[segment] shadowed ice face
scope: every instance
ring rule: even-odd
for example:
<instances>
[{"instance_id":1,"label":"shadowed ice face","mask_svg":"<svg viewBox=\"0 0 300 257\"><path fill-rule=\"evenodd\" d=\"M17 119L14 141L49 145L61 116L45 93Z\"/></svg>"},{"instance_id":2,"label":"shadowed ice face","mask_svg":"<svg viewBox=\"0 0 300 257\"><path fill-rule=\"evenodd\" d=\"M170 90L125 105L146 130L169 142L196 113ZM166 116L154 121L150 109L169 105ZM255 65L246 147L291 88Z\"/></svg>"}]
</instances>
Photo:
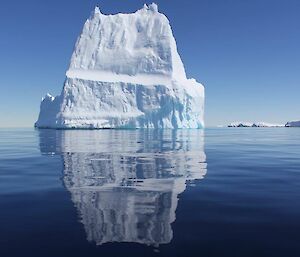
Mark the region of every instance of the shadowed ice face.
<instances>
[{"instance_id":1,"label":"shadowed ice face","mask_svg":"<svg viewBox=\"0 0 300 257\"><path fill-rule=\"evenodd\" d=\"M63 183L70 193L86 232L88 240L100 245L109 242L132 242L150 245L156 245L169 243L174 235L170 224L176 220L175 213L178 201L178 195L185 190L187 181L189 185L194 179L202 179L206 172L206 157L204 151L203 131L198 130L75 130L40 130L40 149L43 154L58 154L62 156L63 162Z\"/></svg>"}]
</instances>

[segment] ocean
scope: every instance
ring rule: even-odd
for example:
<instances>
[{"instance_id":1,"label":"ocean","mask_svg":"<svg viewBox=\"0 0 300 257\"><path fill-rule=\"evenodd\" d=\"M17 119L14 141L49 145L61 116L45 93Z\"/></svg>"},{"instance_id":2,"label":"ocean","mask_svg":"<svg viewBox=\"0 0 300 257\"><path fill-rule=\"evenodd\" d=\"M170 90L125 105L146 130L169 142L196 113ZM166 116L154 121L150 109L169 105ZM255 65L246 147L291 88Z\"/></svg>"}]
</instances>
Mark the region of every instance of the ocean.
<instances>
[{"instance_id":1,"label":"ocean","mask_svg":"<svg viewBox=\"0 0 300 257\"><path fill-rule=\"evenodd\" d=\"M300 128L209 128L201 130L40 130L19 128L15 129L0 129L0 256L53 257L106 256L154 256L255 257L296 257L300 255Z\"/></svg>"}]
</instances>

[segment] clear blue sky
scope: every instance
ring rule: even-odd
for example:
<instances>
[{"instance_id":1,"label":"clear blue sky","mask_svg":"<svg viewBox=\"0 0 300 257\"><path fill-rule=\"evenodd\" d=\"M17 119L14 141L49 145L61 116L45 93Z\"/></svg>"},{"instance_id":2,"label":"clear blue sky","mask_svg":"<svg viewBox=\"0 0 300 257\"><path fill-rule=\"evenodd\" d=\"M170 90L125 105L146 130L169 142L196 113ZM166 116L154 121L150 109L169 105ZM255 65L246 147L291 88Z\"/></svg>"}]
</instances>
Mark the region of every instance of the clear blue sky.
<instances>
[{"instance_id":1,"label":"clear blue sky","mask_svg":"<svg viewBox=\"0 0 300 257\"><path fill-rule=\"evenodd\" d=\"M300 0L156 0L160 11L166 14L170 21L177 43L179 52L183 60L188 76L195 78L206 86L206 125L211 126L238 120L252 121L283 122L300 118ZM99 1L87 0L54 0L50 1L40 0L2 0L0 10L0 89L0 126L32 126L37 117L41 98L45 93L60 94L73 47L85 21L96 4L99 4L103 13L132 12L142 7L144 2L149 3L153 1L139 0L103 0Z\"/></svg>"}]
</instances>

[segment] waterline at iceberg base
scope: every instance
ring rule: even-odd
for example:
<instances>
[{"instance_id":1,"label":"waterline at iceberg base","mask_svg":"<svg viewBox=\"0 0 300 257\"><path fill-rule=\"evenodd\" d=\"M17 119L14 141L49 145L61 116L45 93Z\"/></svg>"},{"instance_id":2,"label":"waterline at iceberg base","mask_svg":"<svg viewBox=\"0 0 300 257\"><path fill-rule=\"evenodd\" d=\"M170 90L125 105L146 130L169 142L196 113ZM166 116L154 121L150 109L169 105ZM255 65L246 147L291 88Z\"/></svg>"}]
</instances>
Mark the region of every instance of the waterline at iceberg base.
<instances>
[{"instance_id":1,"label":"waterline at iceberg base","mask_svg":"<svg viewBox=\"0 0 300 257\"><path fill-rule=\"evenodd\" d=\"M169 22L166 16L158 12L157 5L153 4L143 8L132 14L103 15L97 6L91 16L86 22L75 46L62 92L59 96L54 97L48 93L43 99L40 108L40 113L35 126L39 128L85 128L89 129L112 128L200 128L204 127L203 117L204 113L204 87L193 79L187 79L184 67L177 50L176 42L173 36Z\"/></svg>"}]
</instances>

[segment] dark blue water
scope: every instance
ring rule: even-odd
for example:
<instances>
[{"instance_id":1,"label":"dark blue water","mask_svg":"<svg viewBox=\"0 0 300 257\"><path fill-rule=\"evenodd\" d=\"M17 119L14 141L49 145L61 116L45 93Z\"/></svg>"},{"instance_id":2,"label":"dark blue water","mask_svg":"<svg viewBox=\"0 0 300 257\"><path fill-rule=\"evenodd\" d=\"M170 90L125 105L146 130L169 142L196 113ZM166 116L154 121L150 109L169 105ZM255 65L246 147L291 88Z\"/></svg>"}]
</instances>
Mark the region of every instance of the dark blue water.
<instances>
[{"instance_id":1,"label":"dark blue water","mask_svg":"<svg viewBox=\"0 0 300 257\"><path fill-rule=\"evenodd\" d=\"M164 131L143 130L58 131L54 130L0 129L0 256L46 256L73 256L184 256L239 256L296 257L300 255L300 129L284 128L228 128L220 129Z\"/></svg>"}]
</instances>

